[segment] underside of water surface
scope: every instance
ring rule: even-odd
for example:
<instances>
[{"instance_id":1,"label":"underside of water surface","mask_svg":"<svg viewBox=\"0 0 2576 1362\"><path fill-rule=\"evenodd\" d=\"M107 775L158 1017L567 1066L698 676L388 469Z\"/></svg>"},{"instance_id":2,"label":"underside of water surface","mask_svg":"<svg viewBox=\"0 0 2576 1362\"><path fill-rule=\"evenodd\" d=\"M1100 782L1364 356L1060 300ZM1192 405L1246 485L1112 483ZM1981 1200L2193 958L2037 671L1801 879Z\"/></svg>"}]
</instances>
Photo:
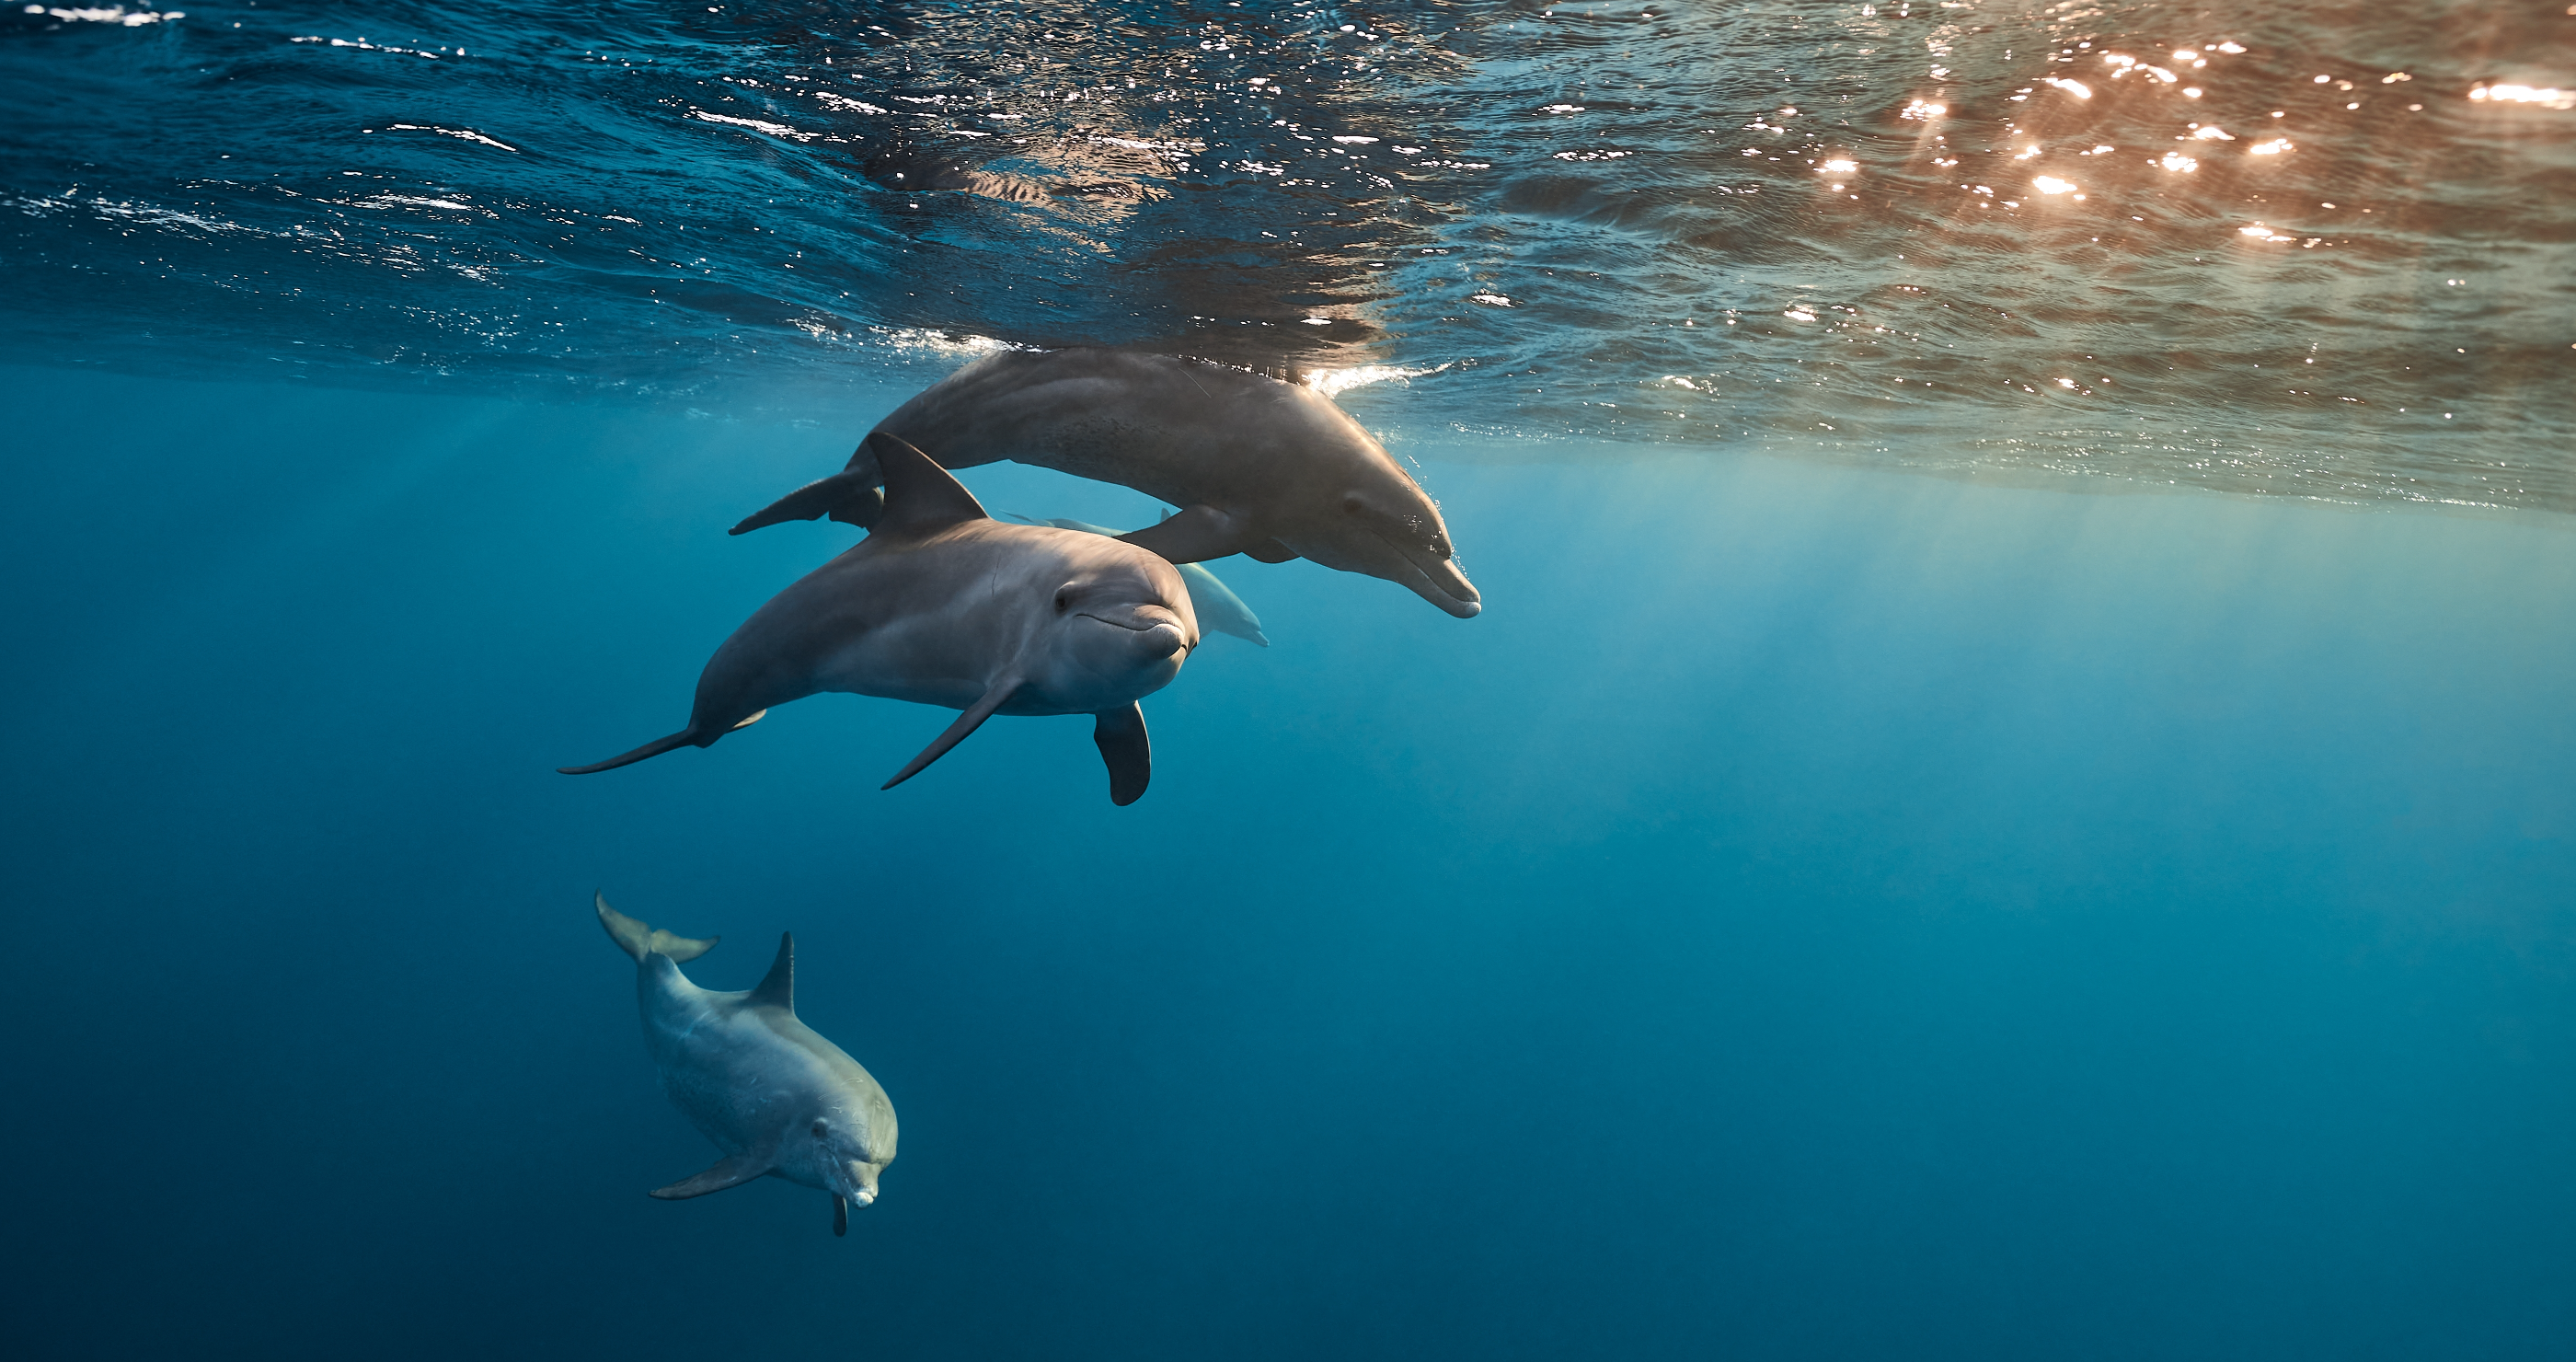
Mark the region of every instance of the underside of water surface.
<instances>
[{"instance_id":1,"label":"underside of water surface","mask_svg":"<svg viewBox=\"0 0 2576 1362\"><path fill-rule=\"evenodd\" d=\"M192 11L11 6L0 23L0 241L7 358L169 372L627 397L807 417L891 369L925 381L979 348L1097 343L1201 354L1324 384L1392 437L1477 434L1492 454L1575 437L1629 450L1759 448L1977 476L2576 511L2576 18L2548 5L2334 6L1947 2L1662 4L1232 2L753 4L239 4Z\"/></svg>"}]
</instances>

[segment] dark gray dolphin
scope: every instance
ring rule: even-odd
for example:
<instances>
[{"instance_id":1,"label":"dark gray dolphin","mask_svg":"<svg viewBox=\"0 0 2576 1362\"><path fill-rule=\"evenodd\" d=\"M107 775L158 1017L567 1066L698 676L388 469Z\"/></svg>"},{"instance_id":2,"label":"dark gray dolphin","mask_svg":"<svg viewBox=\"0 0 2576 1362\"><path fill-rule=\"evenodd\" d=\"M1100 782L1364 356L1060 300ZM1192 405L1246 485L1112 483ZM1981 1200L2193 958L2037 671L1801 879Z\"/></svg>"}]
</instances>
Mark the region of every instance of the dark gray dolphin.
<instances>
[{"instance_id":1,"label":"dark gray dolphin","mask_svg":"<svg viewBox=\"0 0 2576 1362\"><path fill-rule=\"evenodd\" d=\"M1122 536L1180 564L1242 553L1270 563L1302 556L1328 567L1396 581L1460 619L1480 613L1480 595L1452 563L1452 546L1437 507L1371 435L1315 390L1209 361L1087 348L1043 352L1011 351L981 357L902 404L874 429L921 447L951 469L1009 459L1121 485L1185 508L1161 524ZM732 527L735 535L787 520L829 517L865 527L874 522L881 471L864 442L841 473L801 488Z\"/></svg>"},{"instance_id":2,"label":"dark gray dolphin","mask_svg":"<svg viewBox=\"0 0 2576 1362\"><path fill-rule=\"evenodd\" d=\"M1198 562L1177 565L1192 600L1194 612L1204 632L1228 634L1267 648L1269 641L1252 609L1210 570ZM1078 520L1066 518L1037 518L1006 511L1005 516L1022 523L1050 525L1059 528L1115 538L1123 532Z\"/></svg>"},{"instance_id":3,"label":"dark gray dolphin","mask_svg":"<svg viewBox=\"0 0 2576 1362\"><path fill-rule=\"evenodd\" d=\"M918 773L996 713L1021 715L1092 714L1116 805L1133 803L1150 777L1150 746L1137 700L1171 682L1201 637L1188 594L1174 565L1134 544L1066 530L995 522L963 487L919 450L898 438L869 437L888 481L883 513L867 539L775 596L722 644L701 674L689 727L619 756L563 772L587 775L687 746L704 747L762 717L769 708L819 692L840 691L941 705L965 712L884 786L888 789Z\"/></svg>"},{"instance_id":4,"label":"dark gray dolphin","mask_svg":"<svg viewBox=\"0 0 2576 1362\"><path fill-rule=\"evenodd\" d=\"M667 1096L724 1155L704 1172L650 1192L661 1200L691 1199L767 1175L833 1194L835 1235L846 1234L848 1207L870 1205L878 1194L879 1175L895 1156L898 1123L890 1100L866 1069L795 1016L793 936L783 934L779 951L764 980L748 992L715 992L696 987L677 967L715 947L716 939L684 939L617 912L595 894L595 912L612 939L636 961L638 1001L647 1048Z\"/></svg>"}]
</instances>

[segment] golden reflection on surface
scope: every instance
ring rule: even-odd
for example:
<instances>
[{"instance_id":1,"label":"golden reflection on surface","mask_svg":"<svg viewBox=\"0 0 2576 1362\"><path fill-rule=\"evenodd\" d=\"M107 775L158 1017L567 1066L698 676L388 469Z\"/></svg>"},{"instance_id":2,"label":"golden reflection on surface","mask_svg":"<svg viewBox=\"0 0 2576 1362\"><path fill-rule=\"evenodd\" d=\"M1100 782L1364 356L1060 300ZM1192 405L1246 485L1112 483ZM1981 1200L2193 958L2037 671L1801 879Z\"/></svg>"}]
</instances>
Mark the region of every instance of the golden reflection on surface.
<instances>
[{"instance_id":1,"label":"golden reflection on surface","mask_svg":"<svg viewBox=\"0 0 2576 1362\"><path fill-rule=\"evenodd\" d=\"M2470 100L2533 104L2552 110L2576 110L2576 92L2554 88L2540 88L2518 84L2500 84L2473 88L2468 95Z\"/></svg>"}]
</instances>

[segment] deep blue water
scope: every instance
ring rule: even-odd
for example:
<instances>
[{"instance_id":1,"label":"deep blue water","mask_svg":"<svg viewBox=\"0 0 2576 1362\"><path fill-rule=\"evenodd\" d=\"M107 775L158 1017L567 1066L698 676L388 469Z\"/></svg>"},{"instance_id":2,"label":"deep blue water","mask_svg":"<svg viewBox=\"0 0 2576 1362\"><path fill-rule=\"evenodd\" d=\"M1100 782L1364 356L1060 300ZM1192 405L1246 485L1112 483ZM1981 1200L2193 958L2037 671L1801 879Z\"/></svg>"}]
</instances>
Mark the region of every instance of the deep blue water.
<instances>
[{"instance_id":1,"label":"deep blue water","mask_svg":"<svg viewBox=\"0 0 2576 1362\"><path fill-rule=\"evenodd\" d=\"M1221 564L1276 645L1214 638L1150 710L1159 763L1143 803L1112 809L1078 720L1002 720L896 792L874 786L945 720L920 706L823 696L718 746L579 781L549 770L671 726L702 656L747 609L852 532L817 523L727 541L720 525L841 445L837 431L630 411L9 370L10 800L10 1331L42 1356L695 1355L712 1349L919 1357L2554 1357L2576 1338L2576 630L2576 537L2563 521L2344 510L2204 495L2076 496L1767 459L1477 467L1420 451L1492 609L1460 624L1385 584L1300 565ZM836 1241L821 1196L773 1182L677 1205L642 1196L710 1155L655 1089L633 1018L632 969L589 920L592 887L648 920L727 941L692 970L712 986L747 986L781 928L800 935L802 1013L873 1068L905 1122L884 1197ZM1146 509L1136 495L1004 465L968 476L994 506L1117 521Z\"/></svg>"},{"instance_id":2,"label":"deep blue water","mask_svg":"<svg viewBox=\"0 0 2576 1362\"><path fill-rule=\"evenodd\" d=\"M0 814L2 992L0 1344L12 1358L845 1356L875 1358L2562 1359L2576 1354L2576 194L2576 12L2549 5L1563 4L1523 2L456 4L224 2L199 11L13 6L0 16L0 704L17 719ZM677 727L707 653L756 605L857 537L828 522L723 534L971 354L1079 342L1215 356L1319 385L1420 471L1488 608L1461 623L1372 578L1222 559L1275 646L1214 636L1146 707L1157 760L1146 798L1114 809L1081 719L998 719L906 786L876 788L951 716L891 701L817 696L717 745L578 780L554 774ZM904 1127L881 1197L835 1239L823 1195L771 1181L680 1204L645 1197L714 1157L654 1085L626 961L591 917L592 891L659 927L725 940L691 975L738 989L796 932L799 1012L883 1081ZM1001 463L962 474L991 509L1138 526L1158 507L1127 490Z\"/></svg>"}]
</instances>

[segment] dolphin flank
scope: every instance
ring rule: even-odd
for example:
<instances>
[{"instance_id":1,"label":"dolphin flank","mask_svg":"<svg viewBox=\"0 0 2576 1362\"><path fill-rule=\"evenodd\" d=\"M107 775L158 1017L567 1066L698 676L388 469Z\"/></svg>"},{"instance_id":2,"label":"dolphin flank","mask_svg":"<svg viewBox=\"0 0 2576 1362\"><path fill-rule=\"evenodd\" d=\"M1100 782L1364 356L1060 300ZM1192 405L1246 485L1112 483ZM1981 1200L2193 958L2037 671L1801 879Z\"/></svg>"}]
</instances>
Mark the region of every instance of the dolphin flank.
<instances>
[{"instance_id":1,"label":"dolphin flank","mask_svg":"<svg viewBox=\"0 0 2576 1362\"><path fill-rule=\"evenodd\" d=\"M1045 351L1006 351L978 358L907 401L881 421L840 472L798 489L732 527L735 535L792 519L831 518L866 527L876 523L882 473L872 449L875 436L897 436L953 469L1009 459L1126 486L1184 509L1163 523L1121 536L1179 564L1244 553L1266 563L1304 557L1327 567L1397 582L1457 618L1478 615L1482 598L1458 569L1439 509L1375 438L1315 389L1210 361L1091 348Z\"/></svg>"},{"instance_id":2,"label":"dolphin flank","mask_svg":"<svg viewBox=\"0 0 2576 1362\"><path fill-rule=\"evenodd\" d=\"M849 1205L870 1205L878 1194L879 1176L895 1157L897 1125L892 1103L870 1074L838 1047L804 1025L794 1013L794 952L792 935L785 935L768 974L748 992L715 992L696 987L677 968L716 946L716 939L684 939L617 912L595 894L595 912L609 936L637 962L637 993L646 1044L666 1094L698 1130L716 1144L723 1156L704 1172L650 1192L662 1200L691 1199L768 1175L833 1195L835 1235L846 1234Z\"/></svg>"}]
</instances>

